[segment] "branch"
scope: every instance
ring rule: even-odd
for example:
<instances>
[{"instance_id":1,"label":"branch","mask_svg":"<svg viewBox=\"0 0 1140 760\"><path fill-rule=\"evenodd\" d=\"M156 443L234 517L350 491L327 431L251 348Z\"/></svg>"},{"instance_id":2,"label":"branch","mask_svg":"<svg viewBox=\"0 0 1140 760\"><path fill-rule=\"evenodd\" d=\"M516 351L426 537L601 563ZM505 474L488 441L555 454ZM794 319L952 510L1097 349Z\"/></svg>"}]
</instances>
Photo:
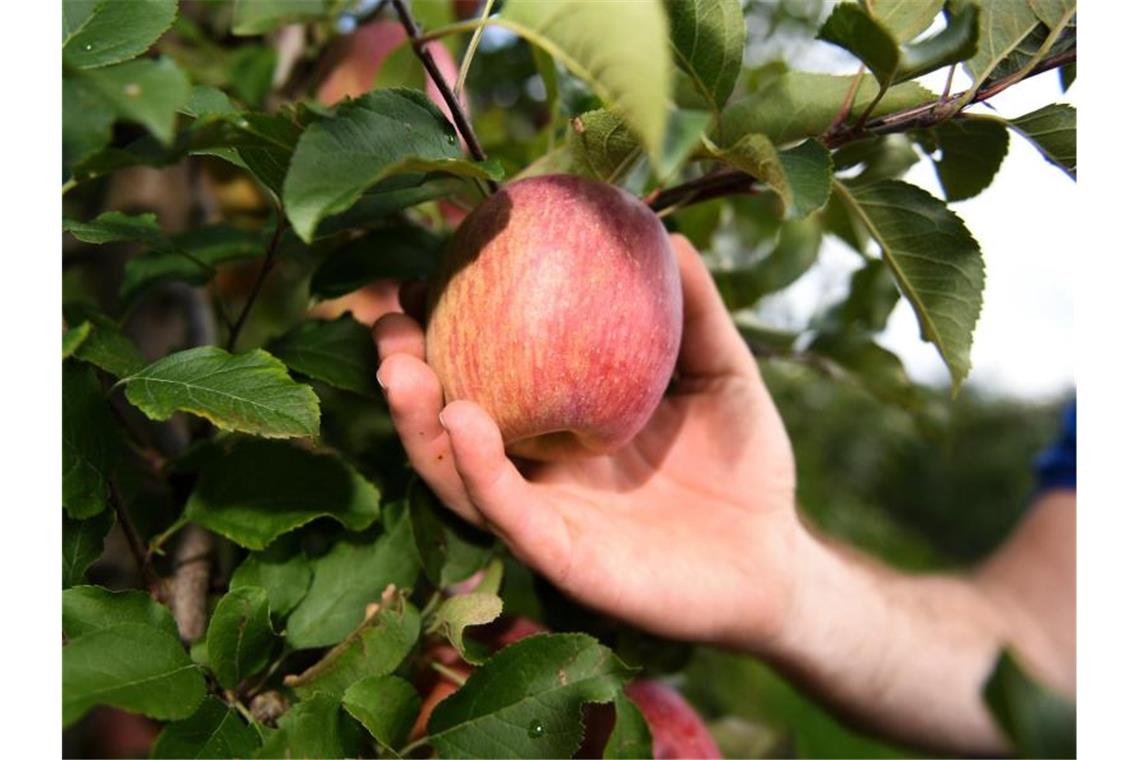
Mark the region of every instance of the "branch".
<instances>
[{"instance_id":1,"label":"branch","mask_svg":"<svg viewBox=\"0 0 1140 760\"><path fill-rule=\"evenodd\" d=\"M109 486L110 501L117 518L118 522L141 574L148 587L152 589L156 588L158 579L148 560L148 554L130 515L123 502L119 491L114 479L110 479Z\"/></svg>"},{"instance_id":2,"label":"branch","mask_svg":"<svg viewBox=\"0 0 1140 760\"><path fill-rule=\"evenodd\" d=\"M393 0L393 5L411 42L412 48L445 101L456 127L475 160L485 161L487 156L477 138L468 117L464 112L456 94L450 88L432 57L405 0ZM497 188L495 181L487 180L493 192Z\"/></svg>"},{"instance_id":3,"label":"branch","mask_svg":"<svg viewBox=\"0 0 1140 760\"><path fill-rule=\"evenodd\" d=\"M944 98L912 108L885 115L861 125L835 124L818 138L829 149L870 137L930 127L951 119L967 106L987 100L1022 80L1066 65L1076 60L1076 50L1069 50L1043 60L1028 72L1020 71L998 80L979 90L963 103L968 91L948 99ZM667 189L654 191L644 199L651 208L659 212L694 204L701 201L723 196L750 192L757 179L742 171L730 170L713 173Z\"/></svg>"},{"instance_id":4,"label":"branch","mask_svg":"<svg viewBox=\"0 0 1140 760\"><path fill-rule=\"evenodd\" d=\"M263 285L275 262L275 256L284 228L284 214L279 204L276 210L276 221L274 231L266 252L263 263L240 314L230 331L226 349L232 353L236 345L238 337L249 315Z\"/></svg>"},{"instance_id":5,"label":"branch","mask_svg":"<svg viewBox=\"0 0 1140 760\"><path fill-rule=\"evenodd\" d=\"M207 597L210 579L211 559L214 541L212 535L201 527L191 524L186 527L175 556L174 573L170 583L169 605L171 609L182 639L189 643L199 640L205 634L207 615Z\"/></svg>"}]
</instances>

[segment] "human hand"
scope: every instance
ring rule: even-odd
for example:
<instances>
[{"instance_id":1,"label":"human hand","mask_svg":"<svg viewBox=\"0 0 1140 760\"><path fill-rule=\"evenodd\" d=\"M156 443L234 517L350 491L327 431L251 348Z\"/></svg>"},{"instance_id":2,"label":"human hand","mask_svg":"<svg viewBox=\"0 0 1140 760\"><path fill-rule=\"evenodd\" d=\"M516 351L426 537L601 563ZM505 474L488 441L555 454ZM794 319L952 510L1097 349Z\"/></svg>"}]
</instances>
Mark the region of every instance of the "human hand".
<instances>
[{"instance_id":1,"label":"human hand","mask_svg":"<svg viewBox=\"0 0 1140 760\"><path fill-rule=\"evenodd\" d=\"M411 316L395 313L383 316L373 329L381 364L377 377L386 394L394 423L414 468L449 509L500 536L512 553L577 601L646 630L669 637L751 648L777 633L791 596L795 547L801 530L794 511L794 461L785 430L751 355L737 331L694 247L676 234L671 239L678 258L683 290L684 324L676 381L644 429L627 445L608 456L549 463L513 461L505 453L499 428L476 403L460 400L445 405L440 381L425 362L424 330Z\"/></svg>"}]
</instances>

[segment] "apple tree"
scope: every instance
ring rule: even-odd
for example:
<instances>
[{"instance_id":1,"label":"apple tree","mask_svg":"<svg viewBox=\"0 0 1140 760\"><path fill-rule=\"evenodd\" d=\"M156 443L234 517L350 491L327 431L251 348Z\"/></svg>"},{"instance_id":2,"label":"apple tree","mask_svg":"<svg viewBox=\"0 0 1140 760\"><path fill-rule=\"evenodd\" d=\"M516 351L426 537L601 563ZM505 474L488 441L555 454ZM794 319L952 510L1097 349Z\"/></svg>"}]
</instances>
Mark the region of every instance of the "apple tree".
<instances>
[{"instance_id":1,"label":"apple tree","mask_svg":"<svg viewBox=\"0 0 1140 760\"><path fill-rule=\"evenodd\" d=\"M984 107L990 98L1029 77L1052 76L1066 89L1076 76L1076 8L1072 0L884 0L823 4L709 0L444 2L440 0L63 0L63 719L66 748L83 753L74 727L141 716L141 750L157 757L572 756L579 751L617 757L661 755L686 703L659 680L690 662L692 647L651 637L573 606L494 541L447 512L409 468L375 380L377 358L367 324L396 305L397 283L429 280L457 223L503 182L563 172L620 185L704 251L722 295L758 361L790 361L915 416L943 394L913 385L897 357L875 342L896 304L904 303L947 366L955 392L966 378L985 280L984 253L952 205L986 191L1013 140L1028 140L1059 171L1076 179L1075 109L1060 103L1010 115ZM809 271L829 238L862 257L847 296L798 334L772 329L757 319L756 306ZM1069 715L1004 658L987 692L999 719L1026 753L1052 751L1050 728ZM847 71L821 74L793 67L795 46L810 43L845 52ZM920 161L932 162L943 192L933 195L903 178ZM677 753L716 753L713 746L671 745Z\"/></svg>"}]
</instances>

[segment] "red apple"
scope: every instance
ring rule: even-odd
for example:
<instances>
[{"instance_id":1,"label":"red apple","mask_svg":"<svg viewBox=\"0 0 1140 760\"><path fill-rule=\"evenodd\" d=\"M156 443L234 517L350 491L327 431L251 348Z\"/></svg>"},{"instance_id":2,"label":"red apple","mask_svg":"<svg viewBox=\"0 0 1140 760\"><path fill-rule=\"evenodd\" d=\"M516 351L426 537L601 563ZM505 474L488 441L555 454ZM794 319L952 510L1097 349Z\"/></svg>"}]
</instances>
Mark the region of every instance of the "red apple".
<instances>
[{"instance_id":1,"label":"red apple","mask_svg":"<svg viewBox=\"0 0 1140 760\"><path fill-rule=\"evenodd\" d=\"M699 715L675 689L660 681L638 680L629 684L625 690L626 695L639 707L649 726L653 739L653 757L657 760L669 758L722 758L720 750Z\"/></svg>"},{"instance_id":2,"label":"red apple","mask_svg":"<svg viewBox=\"0 0 1140 760\"><path fill-rule=\"evenodd\" d=\"M479 403L498 424L510 454L543 460L607 453L627 443L645 424L663 396L678 355L682 324L682 297L677 262L664 227L654 213L636 197L611 185L575 176L548 175L512 182L479 205L458 228L444 256L440 275L430 294L426 344L427 361L440 378L447 400L466 399Z\"/></svg>"}]
</instances>

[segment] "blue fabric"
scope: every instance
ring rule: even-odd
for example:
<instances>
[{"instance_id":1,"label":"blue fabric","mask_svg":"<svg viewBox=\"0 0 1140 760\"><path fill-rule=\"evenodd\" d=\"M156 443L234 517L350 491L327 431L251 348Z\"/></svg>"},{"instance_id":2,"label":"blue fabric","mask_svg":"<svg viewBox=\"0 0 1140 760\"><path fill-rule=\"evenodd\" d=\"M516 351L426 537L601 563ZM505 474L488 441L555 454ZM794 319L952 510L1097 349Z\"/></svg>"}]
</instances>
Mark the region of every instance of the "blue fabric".
<instances>
[{"instance_id":1,"label":"blue fabric","mask_svg":"<svg viewBox=\"0 0 1140 760\"><path fill-rule=\"evenodd\" d=\"M1063 412L1061 436L1051 446L1039 455L1035 463L1039 492L1057 488L1075 489L1077 480L1077 462L1076 401L1074 400Z\"/></svg>"}]
</instances>

